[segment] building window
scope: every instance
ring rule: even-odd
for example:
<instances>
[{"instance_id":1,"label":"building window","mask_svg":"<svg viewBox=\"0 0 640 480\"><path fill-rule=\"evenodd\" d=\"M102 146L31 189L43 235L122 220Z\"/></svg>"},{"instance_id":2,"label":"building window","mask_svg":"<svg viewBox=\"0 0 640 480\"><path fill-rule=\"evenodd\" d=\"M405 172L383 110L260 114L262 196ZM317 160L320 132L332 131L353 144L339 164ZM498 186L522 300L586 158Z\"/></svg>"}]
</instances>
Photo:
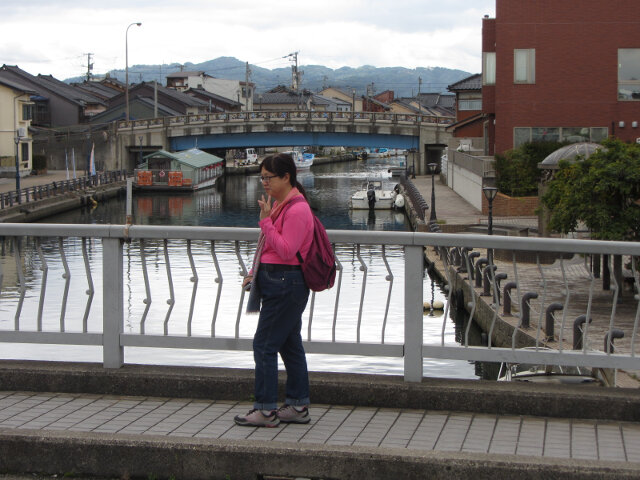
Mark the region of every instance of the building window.
<instances>
[{"instance_id":1,"label":"building window","mask_svg":"<svg viewBox=\"0 0 640 480\"><path fill-rule=\"evenodd\" d=\"M618 100L640 100L640 49L618 49Z\"/></svg>"},{"instance_id":2,"label":"building window","mask_svg":"<svg viewBox=\"0 0 640 480\"><path fill-rule=\"evenodd\" d=\"M483 85L495 85L496 79L496 52L483 52L483 70L482 75Z\"/></svg>"},{"instance_id":3,"label":"building window","mask_svg":"<svg viewBox=\"0 0 640 480\"><path fill-rule=\"evenodd\" d=\"M535 142L548 141L552 141L557 142L560 138L560 128L546 128L531 128L531 141Z\"/></svg>"},{"instance_id":4,"label":"building window","mask_svg":"<svg viewBox=\"0 0 640 480\"><path fill-rule=\"evenodd\" d=\"M21 156L20 161L24 163L24 167L28 169L29 151L29 144L27 143L21 143Z\"/></svg>"},{"instance_id":5,"label":"building window","mask_svg":"<svg viewBox=\"0 0 640 480\"><path fill-rule=\"evenodd\" d=\"M535 84L535 49L514 49L514 83L531 84Z\"/></svg>"},{"instance_id":6,"label":"building window","mask_svg":"<svg viewBox=\"0 0 640 480\"><path fill-rule=\"evenodd\" d=\"M572 143L582 142L586 142L590 141L590 129L585 127L586 128L577 128L563 128L562 134L563 140Z\"/></svg>"},{"instance_id":7,"label":"building window","mask_svg":"<svg viewBox=\"0 0 640 480\"><path fill-rule=\"evenodd\" d=\"M459 100L458 105L458 111L475 110L482 110L482 99L468 99L466 100Z\"/></svg>"},{"instance_id":8,"label":"building window","mask_svg":"<svg viewBox=\"0 0 640 480\"><path fill-rule=\"evenodd\" d=\"M549 141L561 141L574 143L581 142L592 142L599 143L608 137L608 128L604 127L529 127L518 127L514 129L514 149L526 143L532 142Z\"/></svg>"},{"instance_id":9,"label":"building window","mask_svg":"<svg viewBox=\"0 0 640 480\"><path fill-rule=\"evenodd\" d=\"M590 138L592 142L594 142L599 143L608 138L608 128L604 127L594 127L590 129Z\"/></svg>"},{"instance_id":10,"label":"building window","mask_svg":"<svg viewBox=\"0 0 640 480\"><path fill-rule=\"evenodd\" d=\"M33 104L23 104L22 107L22 120L25 121L32 120L33 118Z\"/></svg>"},{"instance_id":11,"label":"building window","mask_svg":"<svg viewBox=\"0 0 640 480\"><path fill-rule=\"evenodd\" d=\"M518 127L514 129L514 148L516 148L523 144L531 142L531 128L524 128Z\"/></svg>"}]
</instances>

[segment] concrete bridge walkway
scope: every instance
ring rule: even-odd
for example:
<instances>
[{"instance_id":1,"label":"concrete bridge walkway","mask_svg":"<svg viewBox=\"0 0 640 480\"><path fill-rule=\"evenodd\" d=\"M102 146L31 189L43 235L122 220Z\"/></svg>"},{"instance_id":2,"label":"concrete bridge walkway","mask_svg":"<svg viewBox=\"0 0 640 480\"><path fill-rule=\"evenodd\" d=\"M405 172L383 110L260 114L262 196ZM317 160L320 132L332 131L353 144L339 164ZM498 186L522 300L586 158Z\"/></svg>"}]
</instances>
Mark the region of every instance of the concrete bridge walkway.
<instances>
[{"instance_id":1,"label":"concrete bridge walkway","mask_svg":"<svg viewBox=\"0 0 640 480\"><path fill-rule=\"evenodd\" d=\"M238 427L232 417L251 408L252 372L246 370L126 366L118 370L106 370L98 365L0 361L0 473L34 472L101 476L115 478L170 478L179 479L272 478L373 479L404 478L640 478L640 401L637 390L547 386L471 381L426 380L419 384L409 384L396 377L312 373L312 421L306 425L283 425L273 429Z\"/></svg>"}]
</instances>

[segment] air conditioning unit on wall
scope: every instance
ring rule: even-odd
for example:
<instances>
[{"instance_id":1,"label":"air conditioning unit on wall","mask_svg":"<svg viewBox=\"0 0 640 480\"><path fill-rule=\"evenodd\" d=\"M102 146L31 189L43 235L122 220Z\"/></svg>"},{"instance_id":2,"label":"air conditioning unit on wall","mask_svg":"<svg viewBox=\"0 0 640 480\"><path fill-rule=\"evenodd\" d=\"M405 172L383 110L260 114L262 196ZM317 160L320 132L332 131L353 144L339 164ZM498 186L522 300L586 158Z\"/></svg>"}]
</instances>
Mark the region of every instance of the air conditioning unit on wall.
<instances>
[{"instance_id":1,"label":"air conditioning unit on wall","mask_svg":"<svg viewBox=\"0 0 640 480\"><path fill-rule=\"evenodd\" d=\"M21 138L27 136L27 131L25 127L19 127L17 130L17 136Z\"/></svg>"}]
</instances>

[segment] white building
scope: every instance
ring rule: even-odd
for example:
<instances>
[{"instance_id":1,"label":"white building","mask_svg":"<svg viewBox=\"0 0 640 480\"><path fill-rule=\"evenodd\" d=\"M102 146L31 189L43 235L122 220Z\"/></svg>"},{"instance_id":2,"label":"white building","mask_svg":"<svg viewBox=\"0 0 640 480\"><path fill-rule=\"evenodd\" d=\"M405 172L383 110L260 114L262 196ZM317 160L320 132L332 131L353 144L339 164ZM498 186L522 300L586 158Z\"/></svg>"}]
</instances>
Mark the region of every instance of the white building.
<instances>
[{"instance_id":1,"label":"white building","mask_svg":"<svg viewBox=\"0 0 640 480\"><path fill-rule=\"evenodd\" d=\"M201 71L183 71L169 74L166 78L168 88L173 88L179 91L184 91L190 88L198 89L203 89L208 92L239 102L243 105L242 110L253 110L253 95L255 86L252 82L247 83L243 81L221 79L213 77Z\"/></svg>"}]
</instances>

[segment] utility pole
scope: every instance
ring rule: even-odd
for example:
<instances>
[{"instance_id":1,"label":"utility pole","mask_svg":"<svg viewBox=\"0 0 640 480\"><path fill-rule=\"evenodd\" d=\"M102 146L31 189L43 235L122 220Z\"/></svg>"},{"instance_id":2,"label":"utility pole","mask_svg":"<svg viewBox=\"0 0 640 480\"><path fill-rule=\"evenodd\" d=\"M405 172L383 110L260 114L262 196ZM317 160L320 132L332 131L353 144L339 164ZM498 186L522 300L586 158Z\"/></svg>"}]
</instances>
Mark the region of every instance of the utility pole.
<instances>
[{"instance_id":1,"label":"utility pole","mask_svg":"<svg viewBox=\"0 0 640 480\"><path fill-rule=\"evenodd\" d=\"M245 87L244 91L245 103L245 111L249 111L249 79L251 74L251 70L249 66L248 62L246 62L245 75Z\"/></svg>"},{"instance_id":2,"label":"utility pole","mask_svg":"<svg viewBox=\"0 0 640 480\"><path fill-rule=\"evenodd\" d=\"M301 80L302 72L298 70L298 52L296 51L285 56L282 58L289 58L292 63L292 89L296 92L298 92L300 86Z\"/></svg>"},{"instance_id":3,"label":"utility pole","mask_svg":"<svg viewBox=\"0 0 640 480\"><path fill-rule=\"evenodd\" d=\"M91 53L86 53L87 57L87 66L86 81L88 82L91 80L93 67L93 63L91 61L91 57L95 54Z\"/></svg>"},{"instance_id":4,"label":"utility pole","mask_svg":"<svg viewBox=\"0 0 640 480\"><path fill-rule=\"evenodd\" d=\"M420 101L421 87L422 81L421 77L418 77L418 96L417 96L419 107L419 112L421 115L421 99Z\"/></svg>"}]
</instances>

